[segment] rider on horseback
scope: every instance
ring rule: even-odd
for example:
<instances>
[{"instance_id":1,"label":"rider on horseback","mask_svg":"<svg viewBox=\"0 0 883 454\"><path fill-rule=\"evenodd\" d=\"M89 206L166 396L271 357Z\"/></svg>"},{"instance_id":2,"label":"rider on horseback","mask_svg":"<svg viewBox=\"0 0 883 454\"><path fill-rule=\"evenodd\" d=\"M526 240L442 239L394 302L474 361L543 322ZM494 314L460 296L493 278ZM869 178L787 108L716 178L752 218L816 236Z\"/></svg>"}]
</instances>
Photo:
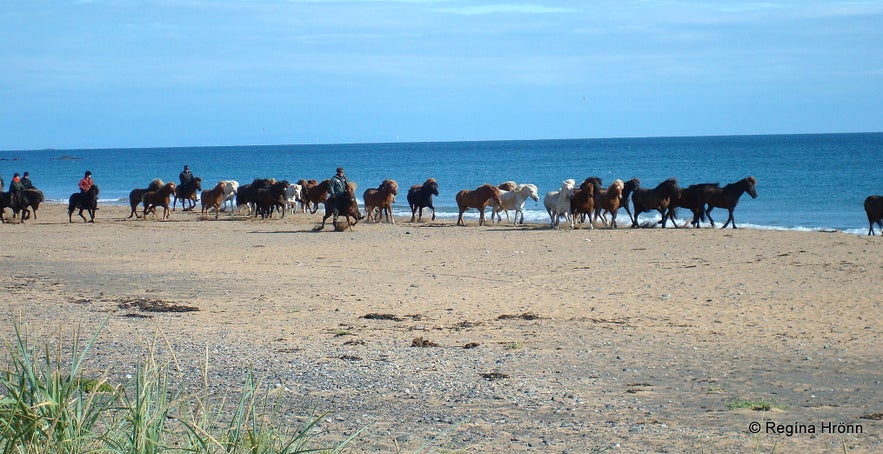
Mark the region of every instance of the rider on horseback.
<instances>
[{"instance_id":1,"label":"rider on horseback","mask_svg":"<svg viewBox=\"0 0 883 454\"><path fill-rule=\"evenodd\" d=\"M91 171L86 170L83 178L79 181L78 186L81 192L80 191L81 196L77 199L77 203L76 208L80 209L83 208L81 202L82 198L84 197L83 194L87 193L92 187L94 184Z\"/></svg>"},{"instance_id":2,"label":"rider on horseback","mask_svg":"<svg viewBox=\"0 0 883 454\"><path fill-rule=\"evenodd\" d=\"M194 177L190 170L188 165L185 165L183 171L179 175L180 187L183 193L187 193L190 187L194 182Z\"/></svg>"},{"instance_id":3,"label":"rider on horseback","mask_svg":"<svg viewBox=\"0 0 883 454\"><path fill-rule=\"evenodd\" d=\"M339 212L347 190L348 181L344 173L344 169L341 167L336 168L336 174L331 178L328 191L330 195L329 200L333 210L333 222L337 223Z\"/></svg>"}]
</instances>

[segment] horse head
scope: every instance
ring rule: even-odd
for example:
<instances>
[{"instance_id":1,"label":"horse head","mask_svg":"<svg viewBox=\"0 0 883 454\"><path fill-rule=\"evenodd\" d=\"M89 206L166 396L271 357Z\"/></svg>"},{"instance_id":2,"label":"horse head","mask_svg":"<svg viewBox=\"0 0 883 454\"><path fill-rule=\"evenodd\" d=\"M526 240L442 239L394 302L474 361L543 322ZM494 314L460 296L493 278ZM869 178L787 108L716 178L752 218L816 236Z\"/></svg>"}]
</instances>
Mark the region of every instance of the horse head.
<instances>
[{"instance_id":1,"label":"horse head","mask_svg":"<svg viewBox=\"0 0 883 454\"><path fill-rule=\"evenodd\" d=\"M530 198L539 202L538 189L534 184L527 183L529 184L525 184L519 185L517 191L521 193L525 198Z\"/></svg>"},{"instance_id":2,"label":"horse head","mask_svg":"<svg viewBox=\"0 0 883 454\"><path fill-rule=\"evenodd\" d=\"M585 179L581 184L579 188L584 189L589 186L593 186L594 188L598 189L602 188L602 180L598 177L592 176Z\"/></svg>"},{"instance_id":3,"label":"horse head","mask_svg":"<svg viewBox=\"0 0 883 454\"><path fill-rule=\"evenodd\" d=\"M746 192L753 198L757 198L756 188L755 188L757 181L753 176L749 176L743 180L746 184Z\"/></svg>"},{"instance_id":4,"label":"horse head","mask_svg":"<svg viewBox=\"0 0 883 454\"><path fill-rule=\"evenodd\" d=\"M637 178L632 178L624 183L623 188L623 195L627 195L640 187L640 180Z\"/></svg>"},{"instance_id":5,"label":"horse head","mask_svg":"<svg viewBox=\"0 0 883 454\"><path fill-rule=\"evenodd\" d=\"M624 182L620 179L616 179L608 188L606 192L607 199L612 199L621 197L623 190L624 186Z\"/></svg>"},{"instance_id":6,"label":"horse head","mask_svg":"<svg viewBox=\"0 0 883 454\"><path fill-rule=\"evenodd\" d=\"M398 183L394 180L384 180L384 181L381 186L381 189L385 187L388 192L393 195L397 195L398 187Z\"/></svg>"}]
</instances>

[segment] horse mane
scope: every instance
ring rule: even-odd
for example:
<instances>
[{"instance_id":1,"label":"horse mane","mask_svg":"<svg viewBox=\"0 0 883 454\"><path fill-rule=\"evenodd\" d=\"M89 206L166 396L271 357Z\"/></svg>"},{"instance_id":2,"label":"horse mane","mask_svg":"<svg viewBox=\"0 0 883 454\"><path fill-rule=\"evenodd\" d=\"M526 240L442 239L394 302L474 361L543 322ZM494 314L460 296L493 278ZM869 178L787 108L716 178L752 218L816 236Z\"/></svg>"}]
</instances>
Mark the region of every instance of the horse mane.
<instances>
[{"instance_id":1,"label":"horse mane","mask_svg":"<svg viewBox=\"0 0 883 454\"><path fill-rule=\"evenodd\" d=\"M525 183L527 184L518 184L515 189L516 193L520 191L524 188L531 188L534 193L538 193L538 189L536 185L529 183Z\"/></svg>"},{"instance_id":2,"label":"horse mane","mask_svg":"<svg viewBox=\"0 0 883 454\"><path fill-rule=\"evenodd\" d=\"M503 190L507 191L511 191L515 190L518 186L515 181L513 181L509 180L502 183L497 186L497 188Z\"/></svg>"},{"instance_id":3,"label":"horse mane","mask_svg":"<svg viewBox=\"0 0 883 454\"><path fill-rule=\"evenodd\" d=\"M678 187L677 186L677 182L676 178L668 178L662 182L654 189L659 190L660 190L665 187L670 186Z\"/></svg>"},{"instance_id":4,"label":"horse mane","mask_svg":"<svg viewBox=\"0 0 883 454\"><path fill-rule=\"evenodd\" d=\"M606 192L607 197L610 198L617 197L621 196L624 186L624 182L620 179L615 179L608 188Z\"/></svg>"}]
</instances>

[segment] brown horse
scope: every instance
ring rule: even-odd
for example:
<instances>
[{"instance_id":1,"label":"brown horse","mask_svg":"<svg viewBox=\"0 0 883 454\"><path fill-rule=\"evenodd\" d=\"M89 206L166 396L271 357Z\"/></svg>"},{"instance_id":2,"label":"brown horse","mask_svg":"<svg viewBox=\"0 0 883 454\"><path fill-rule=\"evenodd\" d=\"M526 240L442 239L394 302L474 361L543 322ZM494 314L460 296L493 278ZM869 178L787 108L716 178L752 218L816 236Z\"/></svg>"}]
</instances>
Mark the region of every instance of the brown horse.
<instances>
[{"instance_id":1,"label":"brown horse","mask_svg":"<svg viewBox=\"0 0 883 454\"><path fill-rule=\"evenodd\" d=\"M734 219L734 210L742 194L746 192L753 198L757 197L755 186L757 182L752 175L736 182L727 185L722 188L718 187L707 187L705 190L705 197L707 205L706 215L714 228L714 222L710 215L713 208L718 207L727 209L729 214L728 219L722 228L726 228L732 222L732 228L737 228Z\"/></svg>"},{"instance_id":2,"label":"brown horse","mask_svg":"<svg viewBox=\"0 0 883 454\"><path fill-rule=\"evenodd\" d=\"M142 203L143 194L149 191L156 191L165 184L161 179L157 178L151 182L147 188L137 188L130 191L129 200L131 212L128 218L136 217L136 220L139 216L137 210L138 205Z\"/></svg>"},{"instance_id":3,"label":"brown horse","mask_svg":"<svg viewBox=\"0 0 883 454\"><path fill-rule=\"evenodd\" d=\"M349 181L347 185L347 191L334 198L328 199L324 202L325 210L321 225L314 228L313 231L319 231L323 230L327 219L333 215L334 211L334 204L337 204L338 214L345 217L349 229L356 225L362 218L355 196L356 184ZM335 223L334 227L336 232L345 230ZM353 217L353 221L349 220Z\"/></svg>"},{"instance_id":4,"label":"brown horse","mask_svg":"<svg viewBox=\"0 0 883 454\"><path fill-rule=\"evenodd\" d=\"M313 183L317 180L301 180L297 183L302 185L302 202L309 210L312 215L317 212L319 203L325 203L328 197L328 191L331 181L326 179L321 182Z\"/></svg>"},{"instance_id":5,"label":"brown horse","mask_svg":"<svg viewBox=\"0 0 883 454\"><path fill-rule=\"evenodd\" d=\"M398 183L394 180L384 180L377 189L371 188L367 189L363 194L363 198L365 206L366 216L368 222L380 222L385 214L387 222L395 225L395 220L392 214L392 205L395 201L398 189ZM379 210L376 218L374 215L375 208Z\"/></svg>"},{"instance_id":6,"label":"brown horse","mask_svg":"<svg viewBox=\"0 0 883 454\"><path fill-rule=\"evenodd\" d=\"M637 187L632 194L632 201L634 213L632 228L639 228L638 216L645 211L655 210L659 212L662 219L662 227L664 228L667 220L666 215L672 197L678 189L677 181L674 177L665 180L652 189L646 189Z\"/></svg>"},{"instance_id":7,"label":"brown horse","mask_svg":"<svg viewBox=\"0 0 883 454\"><path fill-rule=\"evenodd\" d=\"M182 211L188 211L193 210L198 200L199 192L202 191L201 182L202 181L200 177L195 177L192 183L185 186L183 185L178 185L175 190L174 196L174 200L172 204L172 210L174 210L178 200L180 200L182 204ZM185 207L185 202L189 202L189 207Z\"/></svg>"},{"instance_id":8,"label":"brown horse","mask_svg":"<svg viewBox=\"0 0 883 454\"><path fill-rule=\"evenodd\" d=\"M870 195L865 199L864 206L869 223L869 228L868 235L876 235L874 228L875 223L883 230L883 196L877 195Z\"/></svg>"},{"instance_id":9,"label":"brown horse","mask_svg":"<svg viewBox=\"0 0 883 454\"><path fill-rule=\"evenodd\" d=\"M463 214L467 209L472 208L478 209L480 214L479 225L483 225L485 221L485 209L492 199L495 207L502 204L500 197L500 190L492 185L486 183L474 190L461 190L455 196L459 210L457 225L465 226L463 219Z\"/></svg>"},{"instance_id":10,"label":"brown horse","mask_svg":"<svg viewBox=\"0 0 883 454\"><path fill-rule=\"evenodd\" d=\"M201 203L201 212L204 216L209 209L214 209L216 221L218 218L220 207L224 200L226 186L226 182L220 180L217 185L212 189L202 191L200 195Z\"/></svg>"},{"instance_id":11,"label":"brown horse","mask_svg":"<svg viewBox=\"0 0 883 454\"><path fill-rule=\"evenodd\" d=\"M436 216L434 207L432 201L432 196L439 196L438 184L435 178L429 178L421 185L415 185L410 188L407 195L407 199L412 213L412 217L410 221L414 223L419 211L419 216L418 221L422 220L422 214L423 208L429 208L432 212L431 220L435 220Z\"/></svg>"},{"instance_id":12,"label":"brown horse","mask_svg":"<svg viewBox=\"0 0 883 454\"><path fill-rule=\"evenodd\" d=\"M574 195L571 201L571 212L575 219L579 215L580 223L584 222L585 218L588 217L589 221L589 228L593 228L592 216L595 210L594 192L595 186L586 180L578 189L574 190Z\"/></svg>"},{"instance_id":13,"label":"brown horse","mask_svg":"<svg viewBox=\"0 0 883 454\"><path fill-rule=\"evenodd\" d=\"M176 184L172 182L169 182L156 191L147 191L142 197L143 208L142 219L146 219L146 215L148 211L153 212L155 219L156 215L156 207L161 206L164 208L163 212L162 219L168 219L170 215L169 205L172 197L176 190Z\"/></svg>"},{"instance_id":14,"label":"brown horse","mask_svg":"<svg viewBox=\"0 0 883 454\"><path fill-rule=\"evenodd\" d=\"M597 177L591 177L583 183L590 182L595 185L594 199L595 205L595 209L593 223L600 217L604 224L614 228L618 227L616 219L619 208L621 204L624 183L619 179L615 180L606 190L600 187L600 180L594 181L589 181ZM608 224L606 217L607 212L611 215L611 222Z\"/></svg>"}]
</instances>

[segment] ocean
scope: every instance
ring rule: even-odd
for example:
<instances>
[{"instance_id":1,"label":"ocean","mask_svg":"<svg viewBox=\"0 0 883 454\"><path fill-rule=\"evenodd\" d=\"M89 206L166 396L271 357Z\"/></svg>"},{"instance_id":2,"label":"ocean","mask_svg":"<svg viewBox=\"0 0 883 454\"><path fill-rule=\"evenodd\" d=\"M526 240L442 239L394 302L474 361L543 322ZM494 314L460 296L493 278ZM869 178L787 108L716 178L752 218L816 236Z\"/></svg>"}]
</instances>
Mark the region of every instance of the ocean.
<instances>
[{"instance_id":1,"label":"ocean","mask_svg":"<svg viewBox=\"0 0 883 454\"><path fill-rule=\"evenodd\" d=\"M127 204L129 190L146 186L154 177L174 182L185 164L204 181L205 190L221 179L233 179L245 184L258 177L290 180L331 178L337 166L345 167L348 178L358 184L357 195L389 178L399 182L400 191L394 211L399 215L409 214L405 193L407 188L431 177L438 179L440 194L434 202L442 219L457 218L455 195L460 189L472 189L486 182L496 184L510 180L539 186L541 202L527 201L525 222L548 223L548 217L542 206L542 195L559 188L562 180L572 178L580 182L590 176L599 176L606 187L615 179L640 178L643 187L651 188L665 179L675 176L682 187L697 183L718 182L724 185L751 175L758 179L756 200L744 194L734 214L739 228L814 230L835 230L865 235L868 226L862 203L869 194L883 194L883 133L824 134L543 140L511 141L192 147L169 148L63 149L0 151L0 173L7 186L14 172L28 171L35 185L43 191L49 201L65 203L85 171L90 170L101 191L101 203ZM718 226L726 220L726 210L715 209ZM658 217L655 213L644 213L641 222ZM466 219L477 219L478 213L471 209ZM685 218L688 213L682 209L678 216Z\"/></svg>"}]
</instances>

